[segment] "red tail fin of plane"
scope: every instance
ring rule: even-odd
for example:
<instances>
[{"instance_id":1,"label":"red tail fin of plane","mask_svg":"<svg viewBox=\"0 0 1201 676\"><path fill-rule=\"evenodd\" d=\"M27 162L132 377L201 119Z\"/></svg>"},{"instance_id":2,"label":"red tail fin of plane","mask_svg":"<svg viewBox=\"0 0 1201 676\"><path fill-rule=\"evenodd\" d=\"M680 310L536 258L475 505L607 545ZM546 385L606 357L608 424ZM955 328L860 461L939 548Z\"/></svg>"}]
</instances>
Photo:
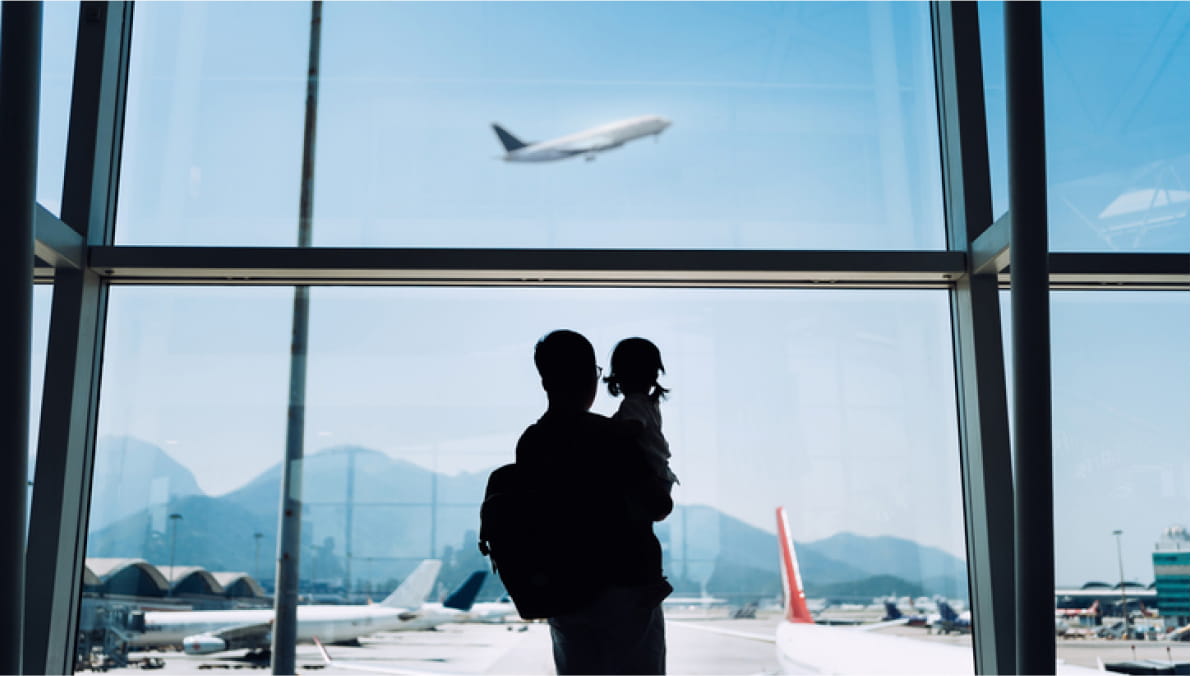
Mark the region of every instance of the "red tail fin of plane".
<instances>
[{"instance_id":1,"label":"red tail fin of plane","mask_svg":"<svg viewBox=\"0 0 1201 676\"><path fill-rule=\"evenodd\" d=\"M783 579L783 588L785 599L787 621L794 623L803 623L814 624L814 620L808 609L793 545L793 541L786 513L783 507L778 507L776 511L780 551L780 568Z\"/></svg>"}]
</instances>

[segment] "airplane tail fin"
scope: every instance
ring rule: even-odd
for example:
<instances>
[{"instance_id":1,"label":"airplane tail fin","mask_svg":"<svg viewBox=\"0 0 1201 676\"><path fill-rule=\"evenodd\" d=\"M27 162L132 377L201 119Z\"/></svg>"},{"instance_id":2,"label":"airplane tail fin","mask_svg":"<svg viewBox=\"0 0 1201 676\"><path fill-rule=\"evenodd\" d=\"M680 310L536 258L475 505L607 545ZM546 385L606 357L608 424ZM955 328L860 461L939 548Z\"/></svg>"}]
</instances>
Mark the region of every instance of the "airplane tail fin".
<instances>
[{"instance_id":1,"label":"airplane tail fin","mask_svg":"<svg viewBox=\"0 0 1201 676\"><path fill-rule=\"evenodd\" d=\"M432 590L442 564L442 560L428 559L422 562L392 593L379 604L385 607L413 609L420 606Z\"/></svg>"},{"instance_id":2,"label":"airplane tail fin","mask_svg":"<svg viewBox=\"0 0 1201 676\"><path fill-rule=\"evenodd\" d=\"M895 602L887 600L883 602L886 612L885 620L893 620L902 618L903 616L899 610Z\"/></svg>"},{"instance_id":3,"label":"airplane tail fin","mask_svg":"<svg viewBox=\"0 0 1201 676\"><path fill-rule=\"evenodd\" d=\"M472 573L444 602L443 606L448 608L466 611L472 607L485 580L488 571L481 570Z\"/></svg>"},{"instance_id":4,"label":"airplane tail fin","mask_svg":"<svg viewBox=\"0 0 1201 676\"><path fill-rule=\"evenodd\" d=\"M496 123L492 123L492 127L506 151L509 152L525 147L529 144L522 141Z\"/></svg>"},{"instance_id":5,"label":"airplane tail fin","mask_svg":"<svg viewBox=\"0 0 1201 676\"><path fill-rule=\"evenodd\" d=\"M938 603L938 607L941 618L945 621L949 622L953 622L958 619L958 613L954 611L952 607L944 600L940 600Z\"/></svg>"},{"instance_id":6,"label":"airplane tail fin","mask_svg":"<svg viewBox=\"0 0 1201 676\"><path fill-rule=\"evenodd\" d=\"M813 624L814 620L808 609L802 584L787 515L783 507L778 507L776 511L780 551L780 563L787 618L789 622Z\"/></svg>"}]
</instances>

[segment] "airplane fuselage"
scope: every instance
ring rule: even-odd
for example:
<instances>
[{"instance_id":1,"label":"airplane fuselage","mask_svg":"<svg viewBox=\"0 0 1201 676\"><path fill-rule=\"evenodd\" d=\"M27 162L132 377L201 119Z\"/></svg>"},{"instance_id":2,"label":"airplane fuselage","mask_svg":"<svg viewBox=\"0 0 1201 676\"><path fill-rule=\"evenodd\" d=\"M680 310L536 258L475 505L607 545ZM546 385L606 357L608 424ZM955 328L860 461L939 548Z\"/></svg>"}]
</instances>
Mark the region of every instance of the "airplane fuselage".
<instances>
[{"instance_id":1,"label":"airplane fuselage","mask_svg":"<svg viewBox=\"0 0 1201 676\"><path fill-rule=\"evenodd\" d=\"M243 610L210 611L146 612L146 631L132 636L131 646L183 645L186 652L197 654L246 647L255 645L234 645L227 647L206 644L203 638L196 638L233 626L269 624L274 620L274 609L247 609ZM297 635L307 640L313 636L329 643L352 640L374 632L424 628L414 625L416 614L402 609L379 606L332 606L298 606L297 611ZM269 639L261 639L250 643L269 644ZM190 647L188 640L196 644Z\"/></svg>"},{"instance_id":2,"label":"airplane fuselage","mask_svg":"<svg viewBox=\"0 0 1201 676\"><path fill-rule=\"evenodd\" d=\"M535 162L556 160L581 155L591 158L595 153L618 147L629 141L648 136L659 134L672 123L662 116L648 115L618 121L595 127L576 133L546 141L534 143L507 152L502 158L507 161L520 162Z\"/></svg>"}]
</instances>

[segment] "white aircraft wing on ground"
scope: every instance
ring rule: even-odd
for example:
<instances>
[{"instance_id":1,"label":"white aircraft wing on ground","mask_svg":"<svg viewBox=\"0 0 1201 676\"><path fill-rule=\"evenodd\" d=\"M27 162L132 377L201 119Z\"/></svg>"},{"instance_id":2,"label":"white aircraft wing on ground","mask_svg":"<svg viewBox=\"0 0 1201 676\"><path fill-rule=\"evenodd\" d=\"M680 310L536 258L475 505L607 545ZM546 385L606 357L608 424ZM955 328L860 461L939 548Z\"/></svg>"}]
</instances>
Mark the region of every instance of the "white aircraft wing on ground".
<instances>
[{"instance_id":1,"label":"white aircraft wing on ground","mask_svg":"<svg viewBox=\"0 0 1201 676\"><path fill-rule=\"evenodd\" d=\"M829 674L974 674L974 654L969 646L877 633L873 629L897 623L893 621L854 627L835 627L816 624L807 607L786 511L781 507L776 510L786 618L778 625L776 634L777 656L784 671ZM1097 673L1093 670L1061 662L1056 669L1057 674Z\"/></svg>"}]
</instances>

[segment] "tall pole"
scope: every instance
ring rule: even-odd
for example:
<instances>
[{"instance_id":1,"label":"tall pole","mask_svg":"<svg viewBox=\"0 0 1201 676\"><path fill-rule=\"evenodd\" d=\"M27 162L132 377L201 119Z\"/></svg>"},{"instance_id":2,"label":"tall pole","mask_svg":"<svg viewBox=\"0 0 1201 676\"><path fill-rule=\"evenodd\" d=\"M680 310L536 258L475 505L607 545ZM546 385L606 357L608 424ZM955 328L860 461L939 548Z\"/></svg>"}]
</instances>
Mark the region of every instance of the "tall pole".
<instances>
[{"instance_id":1,"label":"tall pole","mask_svg":"<svg viewBox=\"0 0 1201 676\"><path fill-rule=\"evenodd\" d=\"M0 317L7 342L0 367L0 446L5 450L0 501L0 635L0 673L21 673L22 656L26 537L27 455L30 402L34 203L37 168L38 112L41 56L42 2L3 2L0 44L0 225Z\"/></svg>"},{"instance_id":2,"label":"tall pole","mask_svg":"<svg viewBox=\"0 0 1201 676\"><path fill-rule=\"evenodd\" d=\"M272 674L295 674L295 648L297 640L297 608L301 536L304 416L307 364L309 299L308 287L298 285L295 290L292 334L291 363L285 461L282 468L279 540L272 648ZM302 248L311 246L312 237L312 204L322 5L321 0L314 0L312 4L301 179L298 244Z\"/></svg>"},{"instance_id":3,"label":"tall pole","mask_svg":"<svg viewBox=\"0 0 1201 676\"><path fill-rule=\"evenodd\" d=\"M353 529L354 487L355 463L358 449L347 449L347 472L345 502L345 564L344 589L347 596L352 593L352 551Z\"/></svg>"},{"instance_id":4,"label":"tall pole","mask_svg":"<svg viewBox=\"0 0 1201 676\"><path fill-rule=\"evenodd\" d=\"M1017 674L1044 674L1055 673L1053 496L1051 442L1051 402L1045 122L1044 113L1041 2L1007 2L1004 8L1011 240L1011 283L1014 402L1014 535Z\"/></svg>"},{"instance_id":5,"label":"tall pole","mask_svg":"<svg viewBox=\"0 0 1201 676\"><path fill-rule=\"evenodd\" d=\"M255 543L255 550L254 569L253 574L256 580L261 579L260 555L261 541L264 536L264 534L260 532L255 532L253 536Z\"/></svg>"},{"instance_id":6,"label":"tall pole","mask_svg":"<svg viewBox=\"0 0 1201 676\"><path fill-rule=\"evenodd\" d=\"M1123 623L1123 637L1124 639L1130 630L1127 608L1127 602L1125 590L1125 580L1120 542L1120 537L1124 531L1119 529L1113 531L1116 542L1119 570L1119 583L1121 598L1121 615Z\"/></svg>"},{"instance_id":7,"label":"tall pole","mask_svg":"<svg viewBox=\"0 0 1201 676\"><path fill-rule=\"evenodd\" d=\"M175 576L174 575L174 566L176 546L177 525L179 520L182 519L182 515L178 513L171 513L169 517L171 528L170 559L169 564L169 581L168 596L172 595Z\"/></svg>"}]
</instances>

